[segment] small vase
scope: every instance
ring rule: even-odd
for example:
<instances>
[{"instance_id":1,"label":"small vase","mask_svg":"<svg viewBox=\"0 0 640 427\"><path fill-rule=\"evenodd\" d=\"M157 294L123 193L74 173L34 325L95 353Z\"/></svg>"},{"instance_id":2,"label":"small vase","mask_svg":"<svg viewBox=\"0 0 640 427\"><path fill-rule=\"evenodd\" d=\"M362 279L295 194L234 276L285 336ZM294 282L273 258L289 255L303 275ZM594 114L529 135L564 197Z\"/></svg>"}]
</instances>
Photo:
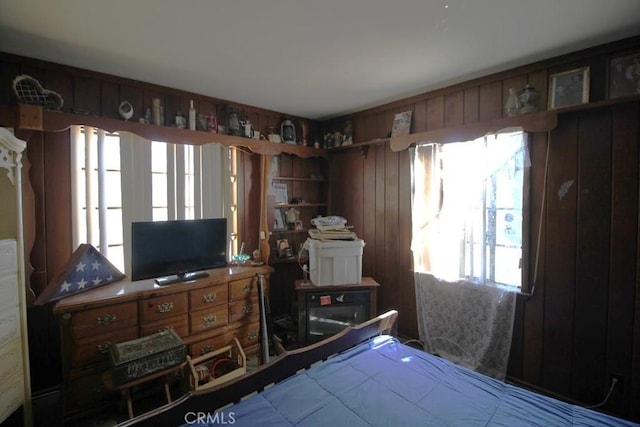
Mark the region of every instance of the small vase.
<instances>
[{"instance_id":1,"label":"small vase","mask_svg":"<svg viewBox=\"0 0 640 427\"><path fill-rule=\"evenodd\" d=\"M518 97L518 95L515 88L509 88L509 95L505 105L505 111L508 116L513 116L518 115L521 107Z\"/></svg>"}]
</instances>

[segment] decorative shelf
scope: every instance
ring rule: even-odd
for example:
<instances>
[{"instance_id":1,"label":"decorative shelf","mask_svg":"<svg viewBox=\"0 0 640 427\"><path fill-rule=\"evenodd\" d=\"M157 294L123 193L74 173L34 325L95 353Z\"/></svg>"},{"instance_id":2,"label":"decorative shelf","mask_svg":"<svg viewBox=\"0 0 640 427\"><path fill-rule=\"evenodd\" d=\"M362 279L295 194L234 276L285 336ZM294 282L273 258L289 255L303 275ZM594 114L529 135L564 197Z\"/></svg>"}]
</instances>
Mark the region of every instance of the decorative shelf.
<instances>
[{"instance_id":1,"label":"decorative shelf","mask_svg":"<svg viewBox=\"0 0 640 427\"><path fill-rule=\"evenodd\" d=\"M283 153L291 154L303 158L311 158L315 157L328 158L326 150L290 144L276 143L237 136L219 134L203 131L195 131L164 126L158 126L149 124L95 116L74 114L62 112L42 110L42 129L29 128L32 130L55 131L63 131L74 125L83 125L96 127L110 132L127 131L149 140L183 144L200 145L211 143L219 143L231 147L243 147L257 154L276 155ZM14 123L19 123L17 119L19 113L15 112L20 108L1 106L0 116L14 116ZM12 109L12 112L7 112L6 109Z\"/></svg>"},{"instance_id":2,"label":"decorative shelf","mask_svg":"<svg viewBox=\"0 0 640 427\"><path fill-rule=\"evenodd\" d=\"M308 182L328 182L328 179L324 178L314 178L292 177L272 177L273 180L278 181L287 181Z\"/></svg>"},{"instance_id":3,"label":"decorative shelf","mask_svg":"<svg viewBox=\"0 0 640 427\"><path fill-rule=\"evenodd\" d=\"M274 207L277 208L299 207L305 208L306 207L322 207L327 206L327 203L299 203L295 204L283 203L276 203Z\"/></svg>"}]
</instances>

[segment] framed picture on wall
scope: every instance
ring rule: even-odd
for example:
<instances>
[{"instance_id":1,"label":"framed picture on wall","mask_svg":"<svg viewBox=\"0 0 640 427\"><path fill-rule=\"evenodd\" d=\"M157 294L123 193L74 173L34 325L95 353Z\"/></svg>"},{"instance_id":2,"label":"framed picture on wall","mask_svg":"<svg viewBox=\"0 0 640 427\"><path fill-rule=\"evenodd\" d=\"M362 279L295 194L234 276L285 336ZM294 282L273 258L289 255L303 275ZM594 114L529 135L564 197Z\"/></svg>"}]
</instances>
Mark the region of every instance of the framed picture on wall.
<instances>
[{"instance_id":1,"label":"framed picture on wall","mask_svg":"<svg viewBox=\"0 0 640 427\"><path fill-rule=\"evenodd\" d=\"M609 65L609 73L608 98L611 99L627 96L636 95L640 94L640 52L612 58Z\"/></svg>"},{"instance_id":2,"label":"framed picture on wall","mask_svg":"<svg viewBox=\"0 0 640 427\"><path fill-rule=\"evenodd\" d=\"M391 132L391 136L406 135L410 133L411 127L412 115L412 111L407 111L395 114L392 128Z\"/></svg>"},{"instance_id":3,"label":"framed picture on wall","mask_svg":"<svg viewBox=\"0 0 640 427\"><path fill-rule=\"evenodd\" d=\"M550 75L549 92L549 109L554 109L576 105L587 103L589 100L589 66Z\"/></svg>"}]
</instances>

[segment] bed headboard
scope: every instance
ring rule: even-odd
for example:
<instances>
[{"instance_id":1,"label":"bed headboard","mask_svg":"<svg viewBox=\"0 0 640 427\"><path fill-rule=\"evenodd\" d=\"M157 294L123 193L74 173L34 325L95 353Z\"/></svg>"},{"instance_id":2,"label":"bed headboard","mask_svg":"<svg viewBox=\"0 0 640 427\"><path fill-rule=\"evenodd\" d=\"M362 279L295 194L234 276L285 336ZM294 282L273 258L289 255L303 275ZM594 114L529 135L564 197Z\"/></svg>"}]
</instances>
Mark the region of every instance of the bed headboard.
<instances>
[{"instance_id":1,"label":"bed headboard","mask_svg":"<svg viewBox=\"0 0 640 427\"><path fill-rule=\"evenodd\" d=\"M357 326L349 327L338 334L309 346L286 352L274 358L269 362L242 376L228 382L212 388L196 392L191 392L169 404L133 418L119 425L120 427L133 426L181 425L185 423L185 414L189 412L196 412L206 410L212 412L227 405L238 402L244 397L256 391L261 391L267 386L281 381L293 375L302 369L306 369L316 362L322 361L378 335L396 335L398 311L391 310Z\"/></svg>"}]
</instances>

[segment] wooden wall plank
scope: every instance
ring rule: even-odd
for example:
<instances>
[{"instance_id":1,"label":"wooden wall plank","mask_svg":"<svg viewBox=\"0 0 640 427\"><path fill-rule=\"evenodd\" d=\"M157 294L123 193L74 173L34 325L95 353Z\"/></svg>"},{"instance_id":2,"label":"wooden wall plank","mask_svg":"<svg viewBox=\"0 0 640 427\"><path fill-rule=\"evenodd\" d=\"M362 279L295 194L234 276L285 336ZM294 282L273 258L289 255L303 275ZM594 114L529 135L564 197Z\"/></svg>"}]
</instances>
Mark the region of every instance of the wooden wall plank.
<instances>
[{"instance_id":1,"label":"wooden wall plank","mask_svg":"<svg viewBox=\"0 0 640 427\"><path fill-rule=\"evenodd\" d=\"M390 261L386 259L386 253L385 249L386 243L386 234L385 222L386 207L385 203L386 197L386 178L385 174L386 166L386 154L387 148L383 146L375 146L376 155L375 158L376 163L375 168L375 192L374 196L375 202L374 210L375 214L375 218L374 222L376 229L374 241L372 242L376 249L373 268L370 274L374 279L381 281L384 279L384 267ZM380 291L379 304L382 304L384 290Z\"/></svg>"},{"instance_id":2,"label":"wooden wall plank","mask_svg":"<svg viewBox=\"0 0 640 427\"><path fill-rule=\"evenodd\" d=\"M100 99L100 109L104 117L123 120L119 113L120 97L119 86L117 83L110 81L101 81L101 88L102 96ZM136 115L140 115L140 110L134 110L134 116L130 119L133 121L137 121L138 119Z\"/></svg>"},{"instance_id":3,"label":"wooden wall plank","mask_svg":"<svg viewBox=\"0 0 640 427\"><path fill-rule=\"evenodd\" d=\"M543 200L548 143L547 135L538 133L533 135L530 151L531 166L530 177L531 188L530 193L530 217L529 263L530 267L528 277L530 281L529 291L534 293L525 304L524 317L523 346L522 379L531 384L540 384L542 372L543 336L545 287L545 278L546 228L548 213L548 205L543 206Z\"/></svg>"},{"instance_id":4,"label":"wooden wall plank","mask_svg":"<svg viewBox=\"0 0 640 427\"><path fill-rule=\"evenodd\" d=\"M571 114L563 117L550 135L550 150L546 202L548 207L547 216L546 235L553 238L547 243L545 257L545 308L543 370L541 385L547 389L566 395L570 395L570 376L573 350L573 321L572 317L574 302L577 200L576 188L577 174L577 115Z\"/></svg>"},{"instance_id":5,"label":"wooden wall plank","mask_svg":"<svg viewBox=\"0 0 640 427\"><path fill-rule=\"evenodd\" d=\"M445 95L444 100L444 127L452 127L462 125L464 122L464 92L461 90Z\"/></svg>"},{"instance_id":6,"label":"wooden wall plank","mask_svg":"<svg viewBox=\"0 0 640 427\"><path fill-rule=\"evenodd\" d=\"M100 82L94 78L82 76L76 76L74 79L74 89L73 106L74 112L80 114L97 115L101 115L100 106L100 95L96 96L96 94L100 94Z\"/></svg>"},{"instance_id":7,"label":"wooden wall plank","mask_svg":"<svg viewBox=\"0 0 640 427\"><path fill-rule=\"evenodd\" d=\"M502 117L502 85L500 81L484 84L479 87L479 115L480 121L488 121Z\"/></svg>"},{"instance_id":8,"label":"wooden wall plank","mask_svg":"<svg viewBox=\"0 0 640 427\"><path fill-rule=\"evenodd\" d=\"M377 257L376 235L378 230L376 226L376 220L377 216L376 211L376 197L377 193L376 188L377 161L378 149L370 149L366 158L363 162L363 197L361 201L363 208L363 232L362 237L365 242L365 247L363 250L363 275L368 276L372 276L375 272L375 264ZM381 304L381 298L378 298L376 303ZM348 167L348 165L343 166Z\"/></svg>"},{"instance_id":9,"label":"wooden wall plank","mask_svg":"<svg viewBox=\"0 0 640 427\"><path fill-rule=\"evenodd\" d=\"M609 277L607 321L606 366L605 387L609 386L609 374L617 375L624 379L631 379L632 361L629 357L633 349L633 325L634 301L636 297L635 283L638 272L637 260L638 256L637 244L638 240L638 208L639 198L637 189L639 185L639 151L638 146L640 135L638 120L640 109L638 105L620 106L613 111L612 156L611 243ZM622 384L617 386L610 398L605 409L624 416L630 413L631 391L629 380L626 387Z\"/></svg>"},{"instance_id":10,"label":"wooden wall plank","mask_svg":"<svg viewBox=\"0 0 640 427\"><path fill-rule=\"evenodd\" d=\"M480 117L479 112L479 87L472 87L464 90L464 124L472 123L478 121Z\"/></svg>"},{"instance_id":11,"label":"wooden wall plank","mask_svg":"<svg viewBox=\"0 0 640 427\"><path fill-rule=\"evenodd\" d=\"M428 127L427 122L427 101L420 101L415 104L413 115L413 133L419 132L426 131Z\"/></svg>"},{"instance_id":12,"label":"wooden wall plank","mask_svg":"<svg viewBox=\"0 0 640 427\"><path fill-rule=\"evenodd\" d=\"M573 319L568 319L573 325L572 396L583 402L598 402L606 392L603 380L604 376L606 344L606 328L610 241L610 228L601 225L611 223L611 114L604 114L600 111L591 110L580 114L578 124L578 176L575 189L578 195L577 240L574 304Z\"/></svg>"},{"instance_id":13,"label":"wooden wall plank","mask_svg":"<svg viewBox=\"0 0 640 427\"><path fill-rule=\"evenodd\" d=\"M444 96L437 96L439 97L432 98L427 101L427 130L442 128L444 125Z\"/></svg>"}]
</instances>

